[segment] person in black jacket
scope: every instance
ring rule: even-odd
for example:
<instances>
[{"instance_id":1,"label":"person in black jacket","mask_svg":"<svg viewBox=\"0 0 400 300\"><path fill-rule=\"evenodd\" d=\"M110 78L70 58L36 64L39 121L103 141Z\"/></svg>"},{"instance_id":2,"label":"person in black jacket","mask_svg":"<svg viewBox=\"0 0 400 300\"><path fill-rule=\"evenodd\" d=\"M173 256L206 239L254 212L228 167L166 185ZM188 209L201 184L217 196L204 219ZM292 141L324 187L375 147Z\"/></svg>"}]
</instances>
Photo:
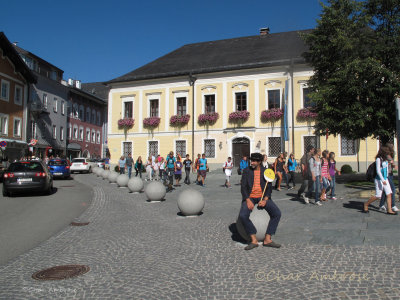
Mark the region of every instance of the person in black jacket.
<instances>
[{"instance_id":1,"label":"person in black jacket","mask_svg":"<svg viewBox=\"0 0 400 300\"><path fill-rule=\"evenodd\" d=\"M275 234L278 225L281 217L281 212L271 198L272 190L272 182L267 182L264 176L265 169L262 164L263 156L259 153L252 153L250 158L251 164L249 168L244 169L242 177L241 187L242 201L241 209L239 215L246 231L250 235L251 243L245 247L245 250L250 250L258 247L258 242L256 236L257 231L254 225L249 218L252 210L255 209L255 205L258 204L257 209L264 209L268 212L270 219L266 232L263 246L268 247L279 248L282 246L276 243L271 240L271 236ZM264 189L265 191L263 196Z\"/></svg>"}]
</instances>

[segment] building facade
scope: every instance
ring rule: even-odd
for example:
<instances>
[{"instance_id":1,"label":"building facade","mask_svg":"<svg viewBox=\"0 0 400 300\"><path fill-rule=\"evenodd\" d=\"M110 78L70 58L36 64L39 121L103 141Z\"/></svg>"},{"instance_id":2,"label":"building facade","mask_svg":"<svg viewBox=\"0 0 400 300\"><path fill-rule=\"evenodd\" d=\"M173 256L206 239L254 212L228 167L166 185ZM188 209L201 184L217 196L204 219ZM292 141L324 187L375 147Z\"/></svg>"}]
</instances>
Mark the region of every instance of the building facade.
<instances>
[{"instance_id":1,"label":"building facade","mask_svg":"<svg viewBox=\"0 0 400 300\"><path fill-rule=\"evenodd\" d=\"M103 157L104 140L103 131L105 124L105 120L106 102L102 99L91 93L89 93L81 89L80 83L74 82L69 88L69 103L68 107L67 138L68 142L67 149L67 157L71 159L76 157L99 158Z\"/></svg>"},{"instance_id":2,"label":"building facade","mask_svg":"<svg viewBox=\"0 0 400 300\"><path fill-rule=\"evenodd\" d=\"M16 51L3 32L0 32L0 140L5 146L0 148L0 159L5 159L14 160L25 156L28 146L27 142L28 106L29 85L36 83L36 78L23 62Z\"/></svg>"},{"instance_id":3,"label":"building facade","mask_svg":"<svg viewBox=\"0 0 400 300\"><path fill-rule=\"evenodd\" d=\"M189 154L193 157L200 153L205 153L211 168L220 168L229 155L233 157L236 167L242 155L248 155L252 152L259 152L267 154L271 163L282 152L294 153L297 160L303 155L308 144L335 152L338 165L349 164L355 171L365 171L369 163L373 161L379 146L378 140L368 139L364 141L350 140L340 136L316 136L313 131L314 120L309 108L313 105L309 99L307 81L314 72L301 55L308 49L299 35L310 31L271 34L264 32L259 36L255 36L186 45L136 70L108 82L110 89L108 104L108 145L110 150L112 163L116 163L121 155L132 154L134 158L159 154L165 157L170 150L182 155Z\"/></svg>"}]
</instances>

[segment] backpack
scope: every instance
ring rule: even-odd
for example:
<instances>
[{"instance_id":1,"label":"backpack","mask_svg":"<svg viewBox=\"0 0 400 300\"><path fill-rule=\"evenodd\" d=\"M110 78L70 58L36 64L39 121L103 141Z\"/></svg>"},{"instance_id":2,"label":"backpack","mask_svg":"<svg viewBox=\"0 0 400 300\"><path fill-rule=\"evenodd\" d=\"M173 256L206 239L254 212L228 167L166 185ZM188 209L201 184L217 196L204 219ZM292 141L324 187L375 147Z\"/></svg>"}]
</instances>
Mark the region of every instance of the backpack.
<instances>
[{"instance_id":1,"label":"backpack","mask_svg":"<svg viewBox=\"0 0 400 300\"><path fill-rule=\"evenodd\" d=\"M377 175L376 166L376 162L374 162L370 164L368 168L366 173L366 177L367 181L374 181L374 179L375 179Z\"/></svg>"}]
</instances>

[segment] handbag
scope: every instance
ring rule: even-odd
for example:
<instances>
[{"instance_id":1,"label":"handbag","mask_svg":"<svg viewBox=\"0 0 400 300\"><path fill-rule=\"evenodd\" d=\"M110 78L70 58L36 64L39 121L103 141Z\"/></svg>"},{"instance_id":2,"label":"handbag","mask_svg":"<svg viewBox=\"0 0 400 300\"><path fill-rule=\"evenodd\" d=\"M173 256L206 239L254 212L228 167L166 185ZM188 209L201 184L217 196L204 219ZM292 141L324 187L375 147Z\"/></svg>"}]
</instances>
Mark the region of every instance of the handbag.
<instances>
[{"instance_id":1,"label":"handbag","mask_svg":"<svg viewBox=\"0 0 400 300\"><path fill-rule=\"evenodd\" d=\"M242 175L242 170L241 172L240 166L237 170L238 175Z\"/></svg>"}]
</instances>

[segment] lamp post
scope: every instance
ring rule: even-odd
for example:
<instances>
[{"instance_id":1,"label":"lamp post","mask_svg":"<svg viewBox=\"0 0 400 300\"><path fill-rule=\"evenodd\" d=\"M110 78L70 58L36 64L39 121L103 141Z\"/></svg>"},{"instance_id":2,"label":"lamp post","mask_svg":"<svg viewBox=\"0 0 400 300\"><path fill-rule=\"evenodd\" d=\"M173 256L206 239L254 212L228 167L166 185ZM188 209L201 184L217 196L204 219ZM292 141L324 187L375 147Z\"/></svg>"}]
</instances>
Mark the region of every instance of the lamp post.
<instances>
[{"instance_id":1,"label":"lamp post","mask_svg":"<svg viewBox=\"0 0 400 300\"><path fill-rule=\"evenodd\" d=\"M195 110L195 99L195 81L198 79L191 74L193 73L190 73L189 76L189 83L192 88L192 161L194 158L194 126L195 118L194 114Z\"/></svg>"}]
</instances>

